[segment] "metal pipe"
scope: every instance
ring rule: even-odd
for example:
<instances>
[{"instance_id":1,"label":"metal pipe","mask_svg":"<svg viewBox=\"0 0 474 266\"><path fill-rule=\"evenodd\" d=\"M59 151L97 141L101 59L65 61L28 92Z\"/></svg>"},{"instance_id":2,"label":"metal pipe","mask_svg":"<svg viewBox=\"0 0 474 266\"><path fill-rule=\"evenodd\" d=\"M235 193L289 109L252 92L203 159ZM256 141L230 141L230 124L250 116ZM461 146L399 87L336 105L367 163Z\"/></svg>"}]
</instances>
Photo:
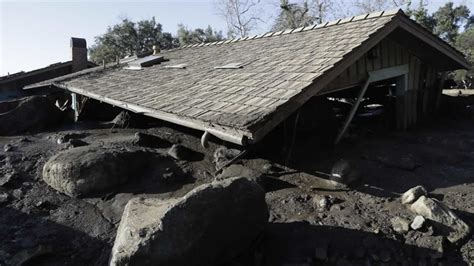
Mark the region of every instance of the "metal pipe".
<instances>
[{"instance_id":1,"label":"metal pipe","mask_svg":"<svg viewBox=\"0 0 474 266\"><path fill-rule=\"evenodd\" d=\"M204 132L201 138L201 144L203 148L207 149L209 145L208 142L208 138L209 140L210 135L208 131L204 131Z\"/></svg>"}]
</instances>

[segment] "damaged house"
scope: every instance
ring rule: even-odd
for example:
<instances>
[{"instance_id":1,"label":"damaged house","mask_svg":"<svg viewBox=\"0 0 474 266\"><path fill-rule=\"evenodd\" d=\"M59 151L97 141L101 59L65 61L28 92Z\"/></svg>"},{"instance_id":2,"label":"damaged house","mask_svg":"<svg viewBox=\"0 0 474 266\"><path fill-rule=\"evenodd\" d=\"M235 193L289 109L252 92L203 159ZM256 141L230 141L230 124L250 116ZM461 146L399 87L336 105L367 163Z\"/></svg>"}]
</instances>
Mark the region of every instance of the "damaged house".
<instances>
[{"instance_id":1,"label":"damaged house","mask_svg":"<svg viewBox=\"0 0 474 266\"><path fill-rule=\"evenodd\" d=\"M395 127L404 130L435 110L439 102L446 71L470 67L463 54L409 18L400 10L391 10L362 15L311 26L211 43L190 45L139 58L130 58L125 61L89 69L26 87L30 88L51 87L64 89L72 94L74 109L80 110L78 98L87 97L137 113L203 132L203 143L211 135L223 140L240 145L257 143L280 124L304 106L318 105L319 99L336 98L345 93L352 93L354 100L335 139L340 140L360 106L362 99L370 97L384 99L389 96L393 103L392 118ZM315 113L304 114L309 120ZM307 108L314 111L318 108Z\"/></svg>"}]
</instances>

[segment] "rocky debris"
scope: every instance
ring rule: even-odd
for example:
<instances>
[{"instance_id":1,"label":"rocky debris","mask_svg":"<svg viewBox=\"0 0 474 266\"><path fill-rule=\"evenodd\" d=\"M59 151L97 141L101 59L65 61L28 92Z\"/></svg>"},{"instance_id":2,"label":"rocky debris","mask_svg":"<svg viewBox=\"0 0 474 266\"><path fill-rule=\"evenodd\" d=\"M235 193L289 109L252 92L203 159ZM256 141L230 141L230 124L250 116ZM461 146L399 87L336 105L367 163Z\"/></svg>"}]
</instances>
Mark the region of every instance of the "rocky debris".
<instances>
[{"instance_id":1,"label":"rocky debris","mask_svg":"<svg viewBox=\"0 0 474 266\"><path fill-rule=\"evenodd\" d=\"M418 230L422 228L425 222L425 218L423 216L419 215L415 216L415 217L410 225L410 227L414 230Z\"/></svg>"},{"instance_id":2,"label":"rocky debris","mask_svg":"<svg viewBox=\"0 0 474 266\"><path fill-rule=\"evenodd\" d=\"M450 242L455 244L464 239L470 234L470 227L462 220L452 211L446 206L442 203L435 199L429 198L425 196L421 196L411 205L410 210L416 214L420 215L429 220L436 222L434 225L437 229L445 234Z\"/></svg>"},{"instance_id":3,"label":"rocky debris","mask_svg":"<svg viewBox=\"0 0 474 266\"><path fill-rule=\"evenodd\" d=\"M360 176L360 172L351 165L347 160L341 159L334 164L331 170L330 180L334 182L339 185L343 186L350 185L359 180Z\"/></svg>"},{"instance_id":4,"label":"rocky debris","mask_svg":"<svg viewBox=\"0 0 474 266\"><path fill-rule=\"evenodd\" d=\"M215 150L213 162L215 163L216 167L216 169L219 169L229 161L233 159L241 153L241 151L237 149L231 149L224 147L220 147Z\"/></svg>"},{"instance_id":5,"label":"rocky debris","mask_svg":"<svg viewBox=\"0 0 474 266\"><path fill-rule=\"evenodd\" d=\"M33 96L18 100L16 106L8 111L0 114L0 135L13 135L27 132L40 131L54 125L58 124L63 118L63 114L53 103L49 101L47 97L39 96Z\"/></svg>"},{"instance_id":6,"label":"rocky debris","mask_svg":"<svg viewBox=\"0 0 474 266\"><path fill-rule=\"evenodd\" d=\"M395 232L401 233L405 233L409 231L410 225L409 221L406 219L397 216L397 217L392 218L391 221L392 227Z\"/></svg>"},{"instance_id":7,"label":"rocky debris","mask_svg":"<svg viewBox=\"0 0 474 266\"><path fill-rule=\"evenodd\" d=\"M252 169L239 164L235 164L227 167L218 175L216 176L216 180L221 180L235 177L244 176L262 185L263 182L261 178L262 177L262 173Z\"/></svg>"},{"instance_id":8,"label":"rocky debris","mask_svg":"<svg viewBox=\"0 0 474 266\"><path fill-rule=\"evenodd\" d=\"M414 202L421 196L426 196L427 194L427 193L426 189L422 186L417 186L412 188L407 191L402 195L401 200L402 204L410 204Z\"/></svg>"},{"instance_id":9,"label":"rocky debris","mask_svg":"<svg viewBox=\"0 0 474 266\"><path fill-rule=\"evenodd\" d=\"M43 180L51 187L63 193L72 197L84 196L92 193L105 191L120 184L124 183L130 178L135 178L141 174L147 166L150 158L153 154L140 150L132 150L116 147L110 147L108 148L90 145L63 151L50 158L43 168Z\"/></svg>"},{"instance_id":10,"label":"rocky debris","mask_svg":"<svg viewBox=\"0 0 474 266\"><path fill-rule=\"evenodd\" d=\"M134 143L137 145L147 147L159 148L163 148L171 146L171 143L156 136L144 133L138 132L137 131L134 135Z\"/></svg>"},{"instance_id":11,"label":"rocky debris","mask_svg":"<svg viewBox=\"0 0 474 266\"><path fill-rule=\"evenodd\" d=\"M0 186L2 186L2 187L8 184L12 181L13 177L17 174L14 172L9 172L0 177Z\"/></svg>"},{"instance_id":12,"label":"rocky debris","mask_svg":"<svg viewBox=\"0 0 474 266\"><path fill-rule=\"evenodd\" d=\"M266 225L269 216L264 192L258 184L246 178L239 177L215 182L197 187L181 198L163 200L152 198L136 198L129 201L126 205L118 231L112 252L111 265L217 265L227 262L247 248L262 232Z\"/></svg>"},{"instance_id":13,"label":"rocky debris","mask_svg":"<svg viewBox=\"0 0 474 266\"><path fill-rule=\"evenodd\" d=\"M4 152L9 152L13 150L13 146L10 144L5 144L4 147Z\"/></svg>"},{"instance_id":14,"label":"rocky debris","mask_svg":"<svg viewBox=\"0 0 474 266\"><path fill-rule=\"evenodd\" d=\"M130 124L131 117L129 113L126 111L122 111L110 122L112 123L114 128L127 128Z\"/></svg>"}]
</instances>

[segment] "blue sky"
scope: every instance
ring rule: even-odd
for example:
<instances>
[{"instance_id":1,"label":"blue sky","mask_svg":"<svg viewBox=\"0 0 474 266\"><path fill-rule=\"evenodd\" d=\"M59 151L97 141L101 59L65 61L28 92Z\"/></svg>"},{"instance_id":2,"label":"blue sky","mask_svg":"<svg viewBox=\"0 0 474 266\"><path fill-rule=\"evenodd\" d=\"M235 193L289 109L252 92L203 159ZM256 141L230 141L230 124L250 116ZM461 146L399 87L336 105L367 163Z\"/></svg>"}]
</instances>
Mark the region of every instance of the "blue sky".
<instances>
[{"instance_id":1,"label":"blue sky","mask_svg":"<svg viewBox=\"0 0 474 266\"><path fill-rule=\"evenodd\" d=\"M176 34L177 23L182 23L191 28L211 26L216 29L225 31L225 22L218 16L212 0L164 1L160 0L112 1L97 0L81 1L76 0L48 1L31 0L27 1L19 0L0 0L0 76L8 73L14 73L22 70L27 71L42 67L56 62L70 60L70 54L69 41L71 36L86 38L89 46L93 43L94 37L105 32L107 26L115 24L125 17L135 20L146 19L155 16L163 26L164 30ZM429 9L434 10L448 1L431 0ZM453 2L467 4L470 9L474 11L474 0L458 0ZM276 12L271 7L275 8L280 0L265 0L275 2L268 10L267 18ZM256 33L268 30L271 19L267 19L268 23L261 25Z\"/></svg>"}]
</instances>

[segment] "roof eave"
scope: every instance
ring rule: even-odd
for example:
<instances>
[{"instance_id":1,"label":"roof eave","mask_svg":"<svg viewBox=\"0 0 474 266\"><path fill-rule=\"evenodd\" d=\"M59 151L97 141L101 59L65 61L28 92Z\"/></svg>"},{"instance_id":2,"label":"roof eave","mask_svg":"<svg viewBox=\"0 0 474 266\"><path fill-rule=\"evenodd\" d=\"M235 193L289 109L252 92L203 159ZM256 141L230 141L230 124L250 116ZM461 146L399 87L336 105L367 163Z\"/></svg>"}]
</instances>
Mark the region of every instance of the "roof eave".
<instances>
[{"instance_id":1,"label":"roof eave","mask_svg":"<svg viewBox=\"0 0 474 266\"><path fill-rule=\"evenodd\" d=\"M437 36L427 30L417 23L415 22L405 15L403 16L398 16L397 18L399 27L415 36L430 45L434 48L454 61L459 65L459 68L470 69L471 65L462 52L459 51L441 39Z\"/></svg>"},{"instance_id":2,"label":"roof eave","mask_svg":"<svg viewBox=\"0 0 474 266\"><path fill-rule=\"evenodd\" d=\"M222 140L243 146L249 144L249 142L253 142L251 138L252 134L250 132L240 129L228 127L210 123L206 123L198 120L180 116L174 114L140 106L125 102L116 100L103 96L78 88L60 83L53 82L52 86L53 86L103 102L137 113L169 122L175 124L194 129L206 132Z\"/></svg>"}]
</instances>

